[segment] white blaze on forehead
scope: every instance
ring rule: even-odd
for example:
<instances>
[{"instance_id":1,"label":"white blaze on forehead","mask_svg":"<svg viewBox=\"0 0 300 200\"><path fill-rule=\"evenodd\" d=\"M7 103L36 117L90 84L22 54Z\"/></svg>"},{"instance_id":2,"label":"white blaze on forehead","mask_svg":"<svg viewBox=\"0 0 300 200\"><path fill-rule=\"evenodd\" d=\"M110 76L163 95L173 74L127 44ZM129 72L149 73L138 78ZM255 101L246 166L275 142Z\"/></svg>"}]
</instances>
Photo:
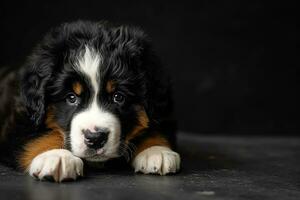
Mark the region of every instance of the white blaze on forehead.
<instances>
[{"instance_id":1,"label":"white blaze on forehead","mask_svg":"<svg viewBox=\"0 0 300 200\"><path fill-rule=\"evenodd\" d=\"M95 51L94 49L87 46L85 46L85 50L83 55L79 58L77 65L78 70L79 70L85 74L90 78L92 85L96 94L98 91L98 82L97 80L99 68L101 64L101 57L100 53Z\"/></svg>"},{"instance_id":2,"label":"white blaze on forehead","mask_svg":"<svg viewBox=\"0 0 300 200\"><path fill-rule=\"evenodd\" d=\"M88 46L85 46L85 50L83 50L77 61L76 66L76 70L86 75L94 90L93 95L88 107L75 115L71 122L71 127L70 138L72 153L77 156L88 159L92 155L87 155L88 148L84 142L84 135L82 130L87 129L93 130L95 126L96 127L107 128L109 131L108 139L106 143L103 148L105 152L103 157L98 157L89 159L95 161L95 160L102 161L106 160L109 158L116 157L118 154L118 148L121 129L119 120L114 114L107 111L100 106L97 102L97 97L100 92L99 85L101 81L99 79L99 69L102 63L102 59L101 54L94 49Z\"/></svg>"}]
</instances>

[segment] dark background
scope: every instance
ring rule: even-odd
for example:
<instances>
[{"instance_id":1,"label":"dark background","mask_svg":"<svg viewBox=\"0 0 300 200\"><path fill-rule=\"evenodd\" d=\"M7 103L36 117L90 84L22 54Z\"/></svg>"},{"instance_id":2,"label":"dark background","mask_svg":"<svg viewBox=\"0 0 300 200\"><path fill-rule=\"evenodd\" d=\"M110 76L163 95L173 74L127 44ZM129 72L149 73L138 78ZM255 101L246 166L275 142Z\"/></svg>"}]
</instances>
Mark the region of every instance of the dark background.
<instances>
[{"instance_id":1,"label":"dark background","mask_svg":"<svg viewBox=\"0 0 300 200\"><path fill-rule=\"evenodd\" d=\"M49 28L64 22L80 19L101 20L105 19L113 22L131 24L141 27L149 34L153 41L155 49L173 78L176 104L176 114L179 120L179 129L190 132L209 133L250 134L283 134L287 135L296 134L300 131L297 94L299 90L297 83L299 60L296 56L296 47L299 41L296 31L296 5L292 5L287 1L272 1L268 3L261 1L210 1L212 0L180 3L161 1L118 1L113 0L109 1L82 1L74 0L62 1L46 0L33 2L23 1L2 1L0 3L0 66L17 66L23 63L32 48Z\"/></svg>"}]
</instances>

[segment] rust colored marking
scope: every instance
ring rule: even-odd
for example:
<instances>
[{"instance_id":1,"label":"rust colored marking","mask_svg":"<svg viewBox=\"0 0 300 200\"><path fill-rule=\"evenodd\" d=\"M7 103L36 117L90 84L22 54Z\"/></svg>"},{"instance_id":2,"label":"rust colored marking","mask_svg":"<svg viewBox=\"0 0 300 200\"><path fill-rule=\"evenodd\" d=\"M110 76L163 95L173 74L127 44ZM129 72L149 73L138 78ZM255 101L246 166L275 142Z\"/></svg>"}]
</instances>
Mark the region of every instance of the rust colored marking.
<instances>
[{"instance_id":1,"label":"rust colored marking","mask_svg":"<svg viewBox=\"0 0 300 200\"><path fill-rule=\"evenodd\" d=\"M54 149L62 149L64 145L64 138L62 133L57 131L52 131L45 135L35 139L25 145L24 150L21 154L19 158L19 164L21 169L23 170L27 170L30 164L35 157L40 154L49 150Z\"/></svg>"},{"instance_id":2,"label":"rust colored marking","mask_svg":"<svg viewBox=\"0 0 300 200\"><path fill-rule=\"evenodd\" d=\"M83 88L81 84L79 82L75 82L73 85L73 91L78 95L79 95L83 92Z\"/></svg>"},{"instance_id":3,"label":"rust colored marking","mask_svg":"<svg viewBox=\"0 0 300 200\"><path fill-rule=\"evenodd\" d=\"M137 144L137 148L134 154L135 156L137 155L144 150L150 147L155 146L160 146L171 147L168 141L158 133L157 133L151 137L147 138L138 145Z\"/></svg>"},{"instance_id":4,"label":"rust colored marking","mask_svg":"<svg viewBox=\"0 0 300 200\"><path fill-rule=\"evenodd\" d=\"M38 155L49 150L56 149L60 149L64 148L64 135L63 131L54 119L53 110L50 106L47 112L46 124L48 128L52 129L52 130L39 137L34 139L26 144L23 149L25 149L24 150L19 156L18 162L21 169L26 171L34 158Z\"/></svg>"},{"instance_id":5,"label":"rust colored marking","mask_svg":"<svg viewBox=\"0 0 300 200\"><path fill-rule=\"evenodd\" d=\"M145 108L142 108L138 107L138 123L128 135L126 136L125 141L127 142L141 134L141 132L147 128L148 128L149 119L144 109Z\"/></svg>"},{"instance_id":6,"label":"rust colored marking","mask_svg":"<svg viewBox=\"0 0 300 200\"><path fill-rule=\"evenodd\" d=\"M111 93L115 91L115 82L113 80L109 80L106 85L106 91L109 93Z\"/></svg>"}]
</instances>

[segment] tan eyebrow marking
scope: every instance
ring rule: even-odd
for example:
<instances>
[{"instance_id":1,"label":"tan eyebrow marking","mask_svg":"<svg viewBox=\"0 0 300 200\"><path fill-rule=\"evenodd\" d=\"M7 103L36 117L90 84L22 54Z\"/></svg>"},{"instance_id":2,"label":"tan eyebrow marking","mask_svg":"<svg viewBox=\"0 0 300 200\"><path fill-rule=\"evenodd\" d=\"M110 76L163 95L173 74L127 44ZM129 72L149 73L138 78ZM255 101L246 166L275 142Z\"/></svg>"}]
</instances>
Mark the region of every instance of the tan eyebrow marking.
<instances>
[{"instance_id":1,"label":"tan eyebrow marking","mask_svg":"<svg viewBox=\"0 0 300 200\"><path fill-rule=\"evenodd\" d=\"M115 83L116 85L115 81L111 80L109 80L106 85L106 91L109 93L111 93L115 91Z\"/></svg>"},{"instance_id":2,"label":"tan eyebrow marking","mask_svg":"<svg viewBox=\"0 0 300 200\"><path fill-rule=\"evenodd\" d=\"M83 88L81 84L79 82L75 82L74 84L73 82L73 91L78 95L79 95L83 92Z\"/></svg>"}]
</instances>

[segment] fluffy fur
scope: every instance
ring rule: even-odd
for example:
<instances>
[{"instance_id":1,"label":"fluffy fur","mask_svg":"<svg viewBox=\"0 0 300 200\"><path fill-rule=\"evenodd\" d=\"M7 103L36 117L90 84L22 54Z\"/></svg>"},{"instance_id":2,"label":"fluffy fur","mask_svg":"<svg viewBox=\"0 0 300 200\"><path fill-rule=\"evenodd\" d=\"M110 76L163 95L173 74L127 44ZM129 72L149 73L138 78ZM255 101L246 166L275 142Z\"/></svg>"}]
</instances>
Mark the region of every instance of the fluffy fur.
<instances>
[{"instance_id":1,"label":"fluffy fur","mask_svg":"<svg viewBox=\"0 0 300 200\"><path fill-rule=\"evenodd\" d=\"M137 172L158 174L162 175L177 172L180 165L180 156L172 150L174 146L175 123L172 117L172 105L171 92L169 80L165 74L158 59L153 52L146 36L140 29L128 26L113 26L106 23L99 23L84 21L79 21L72 23L67 23L51 30L36 47L26 63L18 69L3 68L0 72L0 111L1 161L18 168L41 180L51 177L56 181L62 181L68 179L75 179L82 174L83 166L83 161L100 162L123 156L129 161Z\"/></svg>"}]
</instances>

